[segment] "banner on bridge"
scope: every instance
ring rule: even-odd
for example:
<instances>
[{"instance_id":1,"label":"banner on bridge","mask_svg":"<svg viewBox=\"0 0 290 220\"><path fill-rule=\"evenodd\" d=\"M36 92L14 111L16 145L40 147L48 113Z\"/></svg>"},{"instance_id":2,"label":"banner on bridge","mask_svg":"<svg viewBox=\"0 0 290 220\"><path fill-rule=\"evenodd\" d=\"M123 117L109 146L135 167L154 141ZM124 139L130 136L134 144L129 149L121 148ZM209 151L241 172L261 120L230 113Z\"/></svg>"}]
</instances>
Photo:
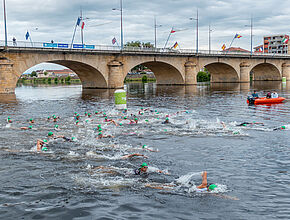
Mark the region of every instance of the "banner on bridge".
<instances>
[{"instance_id":1,"label":"banner on bridge","mask_svg":"<svg viewBox=\"0 0 290 220\"><path fill-rule=\"evenodd\" d=\"M68 48L70 46L68 44L58 43L58 48Z\"/></svg>"},{"instance_id":2,"label":"banner on bridge","mask_svg":"<svg viewBox=\"0 0 290 220\"><path fill-rule=\"evenodd\" d=\"M58 44L56 43L43 43L43 47L48 47L57 48L58 46Z\"/></svg>"}]
</instances>

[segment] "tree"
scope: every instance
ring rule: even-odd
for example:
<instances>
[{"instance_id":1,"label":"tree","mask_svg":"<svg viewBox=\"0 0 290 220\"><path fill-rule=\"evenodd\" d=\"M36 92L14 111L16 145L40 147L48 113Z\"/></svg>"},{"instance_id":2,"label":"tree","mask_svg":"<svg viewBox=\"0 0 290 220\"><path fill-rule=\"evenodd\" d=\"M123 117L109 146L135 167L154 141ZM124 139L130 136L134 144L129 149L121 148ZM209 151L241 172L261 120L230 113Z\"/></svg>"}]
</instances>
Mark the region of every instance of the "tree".
<instances>
[{"instance_id":1,"label":"tree","mask_svg":"<svg viewBox=\"0 0 290 220\"><path fill-rule=\"evenodd\" d=\"M36 71L34 71L29 75L32 77L37 77L37 75Z\"/></svg>"},{"instance_id":2,"label":"tree","mask_svg":"<svg viewBox=\"0 0 290 220\"><path fill-rule=\"evenodd\" d=\"M65 82L70 82L71 78L72 77L68 76L65 78Z\"/></svg>"},{"instance_id":3,"label":"tree","mask_svg":"<svg viewBox=\"0 0 290 220\"><path fill-rule=\"evenodd\" d=\"M49 77L47 81L48 81L48 84L51 84L51 80L53 80Z\"/></svg>"},{"instance_id":4,"label":"tree","mask_svg":"<svg viewBox=\"0 0 290 220\"><path fill-rule=\"evenodd\" d=\"M57 76L54 80L54 83L57 84L58 84L58 80Z\"/></svg>"},{"instance_id":5,"label":"tree","mask_svg":"<svg viewBox=\"0 0 290 220\"><path fill-rule=\"evenodd\" d=\"M44 75L46 76L48 74L45 70Z\"/></svg>"},{"instance_id":6,"label":"tree","mask_svg":"<svg viewBox=\"0 0 290 220\"><path fill-rule=\"evenodd\" d=\"M145 42L135 41L130 41L132 42L128 42L124 45L127 47L137 47L142 48L140 47L147 48L152 48L155 46L149 42L143 43Z\"/></svg>"},{"instance_id":7,"label":"tree","mask_svg":"<svg viewBox=\"0 0 290 220\"><path fill-rule=\"evenodd\" d=\"M197 75L197 82L209 82L210 80L210 74L206 68L204 68L204 71L199 71Z\"/></svg>"}]
</instances>

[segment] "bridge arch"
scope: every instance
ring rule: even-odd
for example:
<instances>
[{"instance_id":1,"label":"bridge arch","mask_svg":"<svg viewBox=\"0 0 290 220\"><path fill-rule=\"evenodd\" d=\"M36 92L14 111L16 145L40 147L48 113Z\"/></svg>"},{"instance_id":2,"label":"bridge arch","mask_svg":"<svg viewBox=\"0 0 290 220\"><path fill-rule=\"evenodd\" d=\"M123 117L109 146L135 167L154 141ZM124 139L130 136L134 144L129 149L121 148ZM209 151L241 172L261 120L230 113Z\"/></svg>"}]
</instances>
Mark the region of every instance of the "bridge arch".
<instances>
[{"instance_id":1,"label":"bridge arch","mask_svg":"<svg viewBox=\"0 0 290 220\"><path fill-rule=\"evenodd\" d=\"M15 68L16 72L17 71L16 75L18 75L18 77L15 83L15 88L18 79L22 73L26 71L28 69L38 64L45 63L49 63L58 64L68 68L75 72L78 76L80 78L83 89L105 88L107 88L108 84L106 79L102 73L94 67L91 65L84 62L77 61L71 60L65 60L60 59L56 60L45 60L38 62L26 62L26 65L20 65Z\"/></svg>"},{"instance_id":2,"label":"bridge arch","mask_svg":"<svg viewBox=\"0 0 290 220\"><path fill-rule=\"evenodd\" d=\"M214 83L222 83L239 82L239 75L236 69L232 66L226 63L220 62L212 62L214 63L209 63L204 65L204 67L208 70L211 75L211 79L210 81Z\"/></svg>"},{"instance_id":3,"label":"bridge arch","mask_svg":"<svg viewBox=\"0 0 290 220\"><path fill-rule=\"evenodd\" d=\"M185 81L184 77L180 70L171 64L163 61L147 61L143 62L136 63L129 65L127 71L126 69L126 74L137 65L143 65L149 68L154 74L158 85L182 85L186 82ZM124 78L124 80L126 76L125 74Z\"/></svg>"},{"instance_id":4,"label":"bridge arch","mask_svg":"<svg viewBox=\"0 0 290 220\"><path fill-rule=\"evenodd\" d=\"M280 80L282 79L282 75L279 70L277 66L275 64L267 63L262 63L258 64L253 67L252 68L250 72L252 74L253 80L254 81L273 81Z\"/></svg>"}]
</instances>

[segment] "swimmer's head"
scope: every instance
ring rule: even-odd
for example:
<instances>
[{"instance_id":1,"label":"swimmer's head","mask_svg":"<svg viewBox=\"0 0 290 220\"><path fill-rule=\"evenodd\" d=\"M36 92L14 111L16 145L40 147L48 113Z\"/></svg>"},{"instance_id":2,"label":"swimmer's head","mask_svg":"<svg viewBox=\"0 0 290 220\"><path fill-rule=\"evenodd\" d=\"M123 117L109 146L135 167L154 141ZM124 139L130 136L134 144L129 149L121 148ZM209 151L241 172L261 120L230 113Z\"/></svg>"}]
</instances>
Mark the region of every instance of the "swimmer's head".
<instances>
[{"instance_id":1,"label":"swimmer's head","mask_svg":"<svg viewBox=\"0 0 290 220\"><path fill-rule=\"evenodd\" d=\"M142 163L140 167L140 168L142 172L146 172L148 168L148 167L147 163Z\"/></svg>"},{"instance_id":2,"label":"swimmer's head","mask_svg":"<svg viewBox=\"0 0 290 220\"><path fill-rule=\"evenodd\" d=\"M29 126L28 129L32 129L32 126Z\"/></svg>"},{"instance_id":3,"label":"swimmer's head","mask_svg":"<svg viewBox=\"0 0 290 220\"><path fill-rule=\"evenodd\" d=\"M143 107L141 107L141 110L143 110Z\"/></svg>"},{"instance_id":4,"label":"swimmer's head","mask_svg":"<svg viewBox=\"0 0 290 220\"><path fill-rule=\"evenodd\" d=\"M42 141L45 143L47 143L47 140L45 139Z\"/></svg>"},{"instance_id":5,"label":"swimmer's head","mask_svg":"<svg viewBox=\"0 0 290 220\"><path fill-rule=\"evenodd\" d=\"M55 128L58 128L60 126L56 125L55 124Z\"/></svg>"},{"instance_id":6,"label":"swimmer's head","mask_svg":"<svg viewBox=\"0 0 290 220\"><path fill-rule=\"evenodd\" d=\"M210 191L211 190L213 190L218 187L214 184L211 184L208 189Z\"/></svg>"},{"instance_id":7,"label":"swimmer's head","mask_svg":"<svg viewBox=\"0 0 290 220\"><path fill-rule=\"evenodd\" d=\"M99 128L98 131L102 131L102 128Z\"/></svg>"},{"instance_id":8,"label":"swimmer's head","mask_svg":"<svg viewBox=\"0 0 290 220\"><path fill-rule=\"evenodd\" d=\"M48 132L48 136L53 136L53 132Z\"/></svg>"},{"instance_id":9,"label":"swimmer's head","mask_svg":"<svg viewBox=\"0 0 290 220\"><path fill-rule=\"evenodd\" d=\"M48 116L47 119L50 119L50 116Z\"/></svg>"},{"instance_id":10,"label":"swimmer's head","mask_svg":"<svg viewBox=\"0 0 290 220\"><path fill-rule=\"evenodd\" d=\"M86 111L85 114L88 114Z\"/></svg>"},{"instance_id":11,"label":"swimmer's head","mask_svg":"<svg viewBox=\"0 0 290 220\"><path fill-rule=\"evenodd\" d=\"M56 116L53 116L54 119L56 119Z\"/></svg>"},{"instance_id":12,"label":"swimmer's head","mask_svg":"<svg viewBox=\"0 0 290 220\"><path fill-rule=\"evenodd\" d=\"M91 113L88 113L88 116L91 116Z\"/></svg>"},{"instance_id":13,"label":"swimmer's head","mask_svg":"<svg viewBox=\"0 0 290 220\"><path fill-rule=\"evenodd\" d=\"M127 119L126 115L124 118L125 119Z\"/></svg>"},{"instance_id":14,"label":"swimmer's head","mask_svg":"<svg viewBox=\"0 0 290 220\"><path fill-rule=\"evenodd\" d=\"M95 111L95 114L98 114L98 111Z\"/></svg>"},{"instance_id":15,"label":"swimmer's head","mask_svg":"<svg viewBox=\"0 0 290 220\"><path fill-rule=\"evenodd\" d=\"M134 118L134 121L138 121L138 118Z\"/></svg>"},{"instance_id":16,"label":"swimmer's head","mask_svg":"<svg viewBox=\"0 0 290 220\"><path fill-rule=\"evenodd\" d=\"M143 168L144 167L148 167L147 163L143 162L145 163L142 163L140 167Z\"/></svg>"},{"instance_id":17,"label":"swimmer's head","mask_svg":"<svg viewBox=\"0 0 290 220\"><path fill-rule=\"evenodd\" d=\"M10 119L10 116L8 116L8 119Z\"/></svg>"},{"instance_id":18,"label":"swimmer's head","mask_svg":"<svg viewBox=\"0 0 290 220\"><path fill-rule=\"evenodd\" d=\"M281 129L286 129L286 126L281 126Z\"/></svg>"},{"instance_id":19,"label":"swimmer's head","mask_svg":"<svg viewBox=\"0 0 290 220\"><path fill-rule=\"evenodd\" d=\"M47 151L48 150L47 147L42 147L42 151Z\"/></svg>"},{"instance_id":20,"label":"swimmer's head","mask_svg":"<svg viewBox=\"0 0 290 220\"><path fill-rule=\"evenodd\" d=\"M144 121L149 122L149 120L147 119Z\"/></svg>"},{"instance_id":21,"label":"swimmer's head","mask_svg":"<svg viewBox=\"0 0 290 220\"><path fill-rule=\"evenodd\" d=\"M77 120L76 123L77 125L79 122L79 120Z\"/></svg>"},{"instance_id":22,"label":"swimmer's head","mask_svg":"<svg viewBox=\"0 0 290 220\"><path fill-rule=\"evenodd\" d=\"M99 128L102 126L99 124L98 127Z\"/></svg>"},{"instance_id":23,"label":"swimmer's head","mask_svg":"<svg viewBox=\"0 0 290 220\"><path fill-rule=\"evenodd\" d=\"M78 112L74 112L75 116L77 113Z\"/></svg>"},{"instance_id":24,"label":"swimmer's head","mask_svg":"<svg viewBox=\"0 0 290 220\"><path fill-rule=\"evenodd\" d=\"M122 123L119 123L120 126L122 126Z\"/></svg>"},{"instance_id":25,"label":"swimmer's head","mask_svg":"<svg viewBox=\"0 0 290 220\"><path fill-rule=\"evenodd\" d=\"M165 120L168 121L169 121L169 118L167 116Z\"/></svg>"},{"instance_id":26,"label":"swimmer's head","mask_svg":"<svg viewBox=\"0 0 290 220\"><path fill-rule=\"evenodd\" d=\"M143 149L147 147L147 145L143 145L142 147Z\"/></svg>"},{"instance_id":27,"label":"swimmer's head","mask_svg":"<svg viewBox=\"0 0 290 220\"><path fill-rule=\"evenodd\" d=\"M98 134L99 136L102 135L102 132L99 132Z\"/></svg>"},{"instance_id":28,"label":"swimmer's head","mask_svg":"<svg viewBox=\"0 0 290 220\"><path fill-rule=\"evenodd\" d=\"M28 120L31 122L34 120L31 118Z\"/></svg>"},{"instance_id":29,"label":"swimmer's head","mask_svg":"<svg viewBox=\"0 0 290 220\"><path fill-rule=\"evenodd\" d=\"M74 137L71 138L72 142L73 141L77 139Z\"/></svg>"}]
</instances>

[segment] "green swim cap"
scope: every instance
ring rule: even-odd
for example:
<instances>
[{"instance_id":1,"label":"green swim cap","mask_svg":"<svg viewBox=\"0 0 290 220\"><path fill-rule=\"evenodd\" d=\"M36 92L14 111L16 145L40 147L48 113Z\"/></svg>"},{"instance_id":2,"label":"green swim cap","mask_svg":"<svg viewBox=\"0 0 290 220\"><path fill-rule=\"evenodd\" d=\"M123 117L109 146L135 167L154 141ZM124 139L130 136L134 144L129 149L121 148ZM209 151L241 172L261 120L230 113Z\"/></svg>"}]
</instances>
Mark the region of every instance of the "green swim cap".
<instances>
[{"instance_id":1,"label":"green swim cap","mask_svg":"<svg viewBox=\"0 0 290 220\"><path fill-rule=\"evenodd\" d=\"M99 111L95 111L96 115L98 112Z\"/></svg>"},{"instance_id":2,"label":"green swim cap","mask_svg":"<svg viewBox=\"0 0 290 220\"><path fill-rule=\"evenodd\" d=\"M76 124L79 123L79 119L78 121L77 119Z\"/></svg>"},{"instance_id":3,"label":"green swim cap","mask_svg":"<svg viewBox=\"0 0 290 220\"><path fill-rule=\"evenodd\" d=\"M149 122L149 120L147 119L144 121Z\"/></svg>"},{"instance_id":4,"label":"green swim cap","mask_svg":"<svg viewBox=\"0 0 290 220\"><path fill-rule=\"evenodd\" d=\"M98 127L99 128L102 126L99 124Z\"/></svg>"},{"instance_id":5,"label":"green swim cap","mask_svg":"<svg viewBox=\"0 0 290 220\"><path fill-rule=\"evenodd\" d=\"M48 136L52 136L53 134L53 132L49 132L48 135Z\"/></svg>"},{"instance_id":6,"label":"green swim cap","mask_svg":"<svg viewBox=\"0 0 290 220\"><path fill-rule=\"evenodd\" d=\"M211 184L208 189L211 190L213 190L218 187L214 184Z\"/></svg>"},{"instance_id":7,"label":"green swim cap","mask_svg":"<svg viewBox=\"0 0 290 220\"><path fill-rule=\"evenodd\" d=\"M127 119L126 115L124 118L125 119Z\"/></svg>"},{"instance_id":8,"label":"green swim cap","mask_svg":"<svg viewBox=\"0 0 290 220\"><path fill-rule=\"evenodd\" d=\"M157 112L157 110L154 111Z\"/></svg>"},{"instance_id":9,"label":"green swim cap","mask_svg":"<svg viewBox=\"0 0 290 220\"><path fill-rule=\"evenodd\" d=\"M56 125L55 124L55 128L58 128L60 126Z\"/></svg>"},{"instance_id":10,"label":"green swim cap","mask_svg":"<svg viewBox=\"0 0 290 220\"><path fill-rule=\"evenodd\" d=\"M74 114L77 114L77 112L74 112Z\"/></svg>"},{"instance_id":11,"label":"green swim cap","mask_svg":"<svg viewBox=\"0 0 290 220\"><path fill-rule=\"evenodd\" d=\"M30 129L32 129L32 126L27 127Z\"/></svg>"},{"instance_id":12,"label":"green swim cap","mask_svg":"<svg viewBox=\"0 0 290 220\"><path fill-rule=\"evenodd\" d=\"M91 114L92 113L88 113L89 117Z\"/></svg>"},{"instance_id":13,"label":"green swim cap","mask_svg":"<svg viewBox=\"0 0 290 220\"><path fill-rule=\"evenodd\" d=\"M142 148L148 147L147 146L147 145L143 145Z\"/></svg>"},{"instance_id":14,"label":"green swim cap","mask_svg":"<svg viewBox=\"0 0 290 220\"><path fill-rule=\"evenodd\" d=\"M102 135L102 132L99 132L98 135Z\"/></svg>"},{"instance_id":15,"label":"green swim cap","mask_svg":"<svg viewBox=\"0 0 290 220\"><path fill-rule=\"evenodd\" d=\"M50 119L50 116L48 116L47 119Z\"/></svg>"},{"instance_id":16,"label":"green swim cap","mask_svg":"<svg viewBox=\"0 0 290 220\"><path fill-rule=\"evenodd\" d=\"M72 136L71 140L75 140L77 138L73 137Z\"/></svg>"},{"instance_id":17,"label":"green swim cap","mask_svg":"<svg viewBox=\"0 0 290 220\"><path fill-rule=\"evenodd\" d=\"M141 107L141 110L143 110L143 107Z\"/></svg>"},{"instance_id":18,"label":"green swim cap","mask_svg":"<svg viewBox=\"0 0 290 220\"><path fill-rule=\"evenodd\" d=\"M42 150L43 151L47 151L48 150L47 147L43 147Z\"/></svg>"},{"instance_id":19,"label":"green swim cap","mask_svg":"<svg viewBox=\"0 0 290 220\"><path fill-rule=\"evenodd\" d=\"M107 119L107 116L104 118Z\"/></svg>"},{"instance_id":20,"label":"green swim cap","mask_svg":"<svg viewBox=\"0 0 290 220\"><path fill-rule=\"evenodd\" d=\"M286 126L282 126L281 129L286 129Z\"/></svg>"},{"instance_id":21,"label":"green swim cap","mask_svg":"<svg viewBox=\"0 0 290 220\"><path fill-rule=\"evenodd\" d=\"M56 119L56 116L53 116L54 119Z\"/></svg>"},{"instance_id":22,"label":"green swim cap","mask_svg":"<svg viewBox=\"0 0 290 220\"><path fill-rule=\"evenodd\" d=\"M75 115L78 116L79 116L79 114Z\"/></svg>"},{"instance_id":23,"label":"green swim cap","mask_svg":"<svg viewBox=\"0 0 290 220\"><path fill-rule=\"evenodd\" d=\"M107 113L103 113L104 117L106 114Z\"/></svg>"},{"instance_id":24,"label":"green swim cap","mask_svg":"<svg viewBox=\"0 0 290 220\"><path fill-rule=\"evenodd\" d=\"M43 142L47 143L47 140L45 139L44 138Z\"/></svg>"},{"instance_id":25,"label":"green swim cap","mask_svg":"<svg viewBox=\"0 0 290 220\"><path fill-rule=\"evenodd\" d=\"M126 111L127 111L127 108L123 109Z\"/></svg>"},{"instance_id":26,"label":"green swim cap","mask_svg":"<svg viewBox=\"0 0 290 220\"><path fill-rule=\"evenodd\" d=\"M87 114L87 112L84 113Z\"/></svg>"},{"instance_id":27,"label":"green swim cap","mask_svg":"<svg viewBox=\"0 0 290 220\"><path fill-rule=\"evenodd\" d=\"M166 120L169 120L168 116L167 118L166 116Z\"/></svg>"},{"instance_id":28,"label":"green swim cap","mask_svg":"<svg viewBox=\"0 0 290 220\"><path fill-rule=\"evenodd\" d=\"M122 123L119 123L120 126L122 126Z\"/></svg>"},{"instance_id":29,"label":"green swim cap","mask_svg":"<svg viewBox=\"0 0 290 220\"><path fill-rule=\"evenodd\" d=\"M146 167L144 166L148 167L147 162L146 164L145 162L141 164L141 168Z\"/></svg>"},{"instance_id":30,"label":"green swim cap","mask_svg":"<svg viewBox=\"0 0 290 220\"><path fill-rule=\"evenodd\" d=\"M84 121L89 122L89 120L87 119Z\"/></svg>"},{"instance_id":31,"label":"green swim cap","mask_svg":"<svg viewBox=\"0 0 290 220\"><path fill-rule=\"evenodd\" d=\"M32 117L30 120L29 118L29 121L33 121Z\"/></svg>"},{"instance_id":32,"label":"green swim cap","mask_svg":"<svg viewBox=\"0 0 290 220\"><path fill-rule=\"evenodd\" d=\"M97 129L100 131L102 131L102 128Z\"/></svg>"},{"instance_id":33,"label":"green swim cap","mask_svg":"<svg viewBox=\"0 0 290 220\"><path fill-rule=\"evenodd\" d=\"M8 119L10 119L10 116L8 116Z\"/></svg>"},{"instance_id":34,"label":"green swim cap","mask_svg":"<svg viewBox=\"0 0 290 220\"><path fill-rule=\"evenodd\" d=\"M139 118L134 118L135 121L139 120L137 119Z\"/></svg>"}]
</instances>

